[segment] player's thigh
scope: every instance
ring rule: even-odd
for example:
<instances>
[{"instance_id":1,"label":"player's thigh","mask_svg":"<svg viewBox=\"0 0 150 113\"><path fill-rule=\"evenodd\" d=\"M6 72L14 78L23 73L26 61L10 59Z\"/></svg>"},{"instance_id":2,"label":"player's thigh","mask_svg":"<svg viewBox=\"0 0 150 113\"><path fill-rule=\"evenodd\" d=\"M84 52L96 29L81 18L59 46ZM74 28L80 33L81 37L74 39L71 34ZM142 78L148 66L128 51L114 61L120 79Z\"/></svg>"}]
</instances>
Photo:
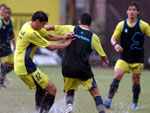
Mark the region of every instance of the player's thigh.
<instances>
[{"instance_id":1,"label":"player's thigh","mask_svg":"<svg viewBox=\"0 0 150 113\"><path fill-rule=\"evenodd\" d=\"M142 63L134 63L130 65L132 72L133 73L138 74L142 74L144 66L144 64Z\"/></svg>"},{"instance_id":2,"label":"player's thigh","mask_svg":"<svg viewBox=\"0 0 150 113\"><path fill-rule=\"evenodd\" d=\"M40 72L40 69L37 68L37 70L31 74L35 83L36 84L37 84L43 89L44 89L48 86L49 80L49 79L48 75L44 74L41 70Z\"/></svg>"},{"instance_id":3,"label":"player's thigh","mask_svg":"<svg viewBox=\"0 0 150 113\"><path fill-rule=\"evenodd\" d=\"M79 83L80 85L80 80L75 78L64 77L64 90L66 93L71 90L73 90L77 91L78 89Z\"/></svg>"},{"instance_id":4,"label":"player's thigh","mask_svg":"<svg viewBox=\"0 0 150 113\"><path fill-rule=\"evenodd\" d=\"M91 90L97 87L97 83L95 77L94 79L93 77L85 81L81 81L81 83L85 90Z\"/></svg>"},{"instance_id":5,"label":"player's thigh","mask_svg":"<svg viewBox=\"0 0 150 113\"><path fill-rule=\"evenodd\" d=\"M0 58L1 60L2 65L3 64L7 63L12 64L14 63L14 59L13 61L14 57L13 54L9 54L11 55L5 56Z\"/></svg>"},{"instance_id":6,"label":"player's thigh","mask_svg":"<svg viewBox=\"0 0 150 113\"><path fill-rule=\"evenodd\" d=\"M123 60L119 59L119 61L118 59L115 65L115 69L119 69L126 72L130 72L129 64Z\"/></svg>"},{"instance_id":7,"label":"player's thigh","mask_svg":"<svg viewBox=\"0 0 150 113\"><path fill-rule=\"evenodd\" d=\"M7 57L9 57L9 62L10 64L14 64L14 56L15 55L11 54Z\"/></svg>"},{"instance_id":8,"label":"player's thigh","mask_svg":"<svg viewBox=\"0 0 150 113\"><path fill-rule=\"evenodd\" d=\"M36 89L36 86L31 74L27 74L25 75L18 75L19 78L24 81L25 84L31 89Z\"/></svg>"}]
</instances>

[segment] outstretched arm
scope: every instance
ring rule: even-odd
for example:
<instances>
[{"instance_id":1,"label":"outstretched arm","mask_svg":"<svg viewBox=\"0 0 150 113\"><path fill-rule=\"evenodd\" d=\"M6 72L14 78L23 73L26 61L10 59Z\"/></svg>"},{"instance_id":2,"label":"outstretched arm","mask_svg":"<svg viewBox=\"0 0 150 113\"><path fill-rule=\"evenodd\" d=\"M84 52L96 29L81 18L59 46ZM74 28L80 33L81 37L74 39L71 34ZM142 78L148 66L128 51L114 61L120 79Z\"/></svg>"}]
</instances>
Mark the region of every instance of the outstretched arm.
<instances>
[{"instance_id":1,"label":"outstretched arm","mask_svg":"<svg viewBox=\"0 0 150 113\"><path fill-rule=\"evenodd\" d=\"M70 39L67 39L64 43L56 44L51 44L46 47L47 49L51 50L62 49L68 46L69 44L70 46L70 43L75 39L68 38Z\"/></svg>"},{"instance_id":2,"label":"outstretched arm","mask_svg":"<svg viewBox=\"0 0 150 113\"><path fill-rule=\"evenodd\" d=\"M52 41L65 40L69 38L72 38L74 33L72 32L70 32L65 35L64 36L60 35L53 34L49 34L45 37L48 41Z\"/></svg>"}]
</instances>

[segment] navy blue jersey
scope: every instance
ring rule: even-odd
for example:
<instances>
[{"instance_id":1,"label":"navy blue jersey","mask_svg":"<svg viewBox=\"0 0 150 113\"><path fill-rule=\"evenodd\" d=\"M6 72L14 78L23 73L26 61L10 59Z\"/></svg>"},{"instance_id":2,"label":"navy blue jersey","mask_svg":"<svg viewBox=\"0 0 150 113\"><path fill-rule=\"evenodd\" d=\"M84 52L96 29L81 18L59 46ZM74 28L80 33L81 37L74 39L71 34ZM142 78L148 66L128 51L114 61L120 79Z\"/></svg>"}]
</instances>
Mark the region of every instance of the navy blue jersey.
<instances>
[{"instance_id":1,"label":"navy blue jersey","mask_svg":"<svg viewBox=\"0 0 150 113\"><path fill-rule=\"evenodd\" d=\"M6 56L12 53L12 51L10 45L10 41L12 37L13 29L12 23L11 19L9 19L9 23L7 24L6 25L3 18L0 19L0 20L2 24L1 28L0 29L0 57Z\"/></svg>"},{"instance_id":2,"label":"navy blue jersey","mask_svg":"<svg viewBox=\"0 0 150 113\"><path fill-rule=\"evenodd\" d=\"M92 74L91 68L88 61L89 61L89 57L92 51L91 45L91 41L94 33L89 30L82 28L79 26L75 26L74 31L75 35L74 36L75 40L66 48L65 49L64 55L62 63L62 72L64 77L77 78L81 79L82 80L86 80L92 77L93 77L93 72Z\"/></svg>"},{"instance_id":3,"label":"navy blue jersey","mask_svg":"<svg viewBox=\"0 0 150 113\"><path fill-rule=\"evenodd\" d=\"M140 19L138 19L136 23L133 27L128 26L127 21L126 19L124 22L124 27L121 35L120 42L121 40L121 45L123 48L123 52L121 54L120 59L122 59L129 63L143 63L144 61L144 46L143 48L144 42L144 35L141 30L140 25Z\"/></svg>"}]
</instances>

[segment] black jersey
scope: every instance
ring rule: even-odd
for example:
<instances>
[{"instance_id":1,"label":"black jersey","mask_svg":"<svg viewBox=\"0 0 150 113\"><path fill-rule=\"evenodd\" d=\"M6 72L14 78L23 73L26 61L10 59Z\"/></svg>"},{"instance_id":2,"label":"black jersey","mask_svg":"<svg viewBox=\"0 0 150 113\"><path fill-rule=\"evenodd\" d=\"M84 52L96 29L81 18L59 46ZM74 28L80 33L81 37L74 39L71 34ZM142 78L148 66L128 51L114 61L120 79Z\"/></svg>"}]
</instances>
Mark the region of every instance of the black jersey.
<instances>
[{"instance_id":1,"label":"black jersey","mask_svg":"<svg viewBox=\"0 0 150 113\"><path fill-rule=\"evenodd\" d=\"M3 18L0 19L0 20L2 24L1 28L0 29L0 57L6 56L12 53L11 46L10 47L10 42L12 35L12 33L13 29L12 31L13 28L11 19L9 19L9 23L7 24L6 25Z\"/></svg>"},{"instance_id":2,"label":"black jersey","mask_svg":"<svg viewBox=\"0 0 150 113\"><path fill-rule=\"evenodd\" d=\"M123 48L123 52L121 54L120 59L122 59L129 63L143 63L144 61L144 46L143 48L144 42L144 35L141 30L140 25L140 18L139 20L138 18L136 23L133 27L129 27L127 23L127 20L124 21L124 28L123 28L120 41L121 41L121 45Z\"/></svg>"},{"instance_id":3,"label":"black jersey","mask_svg":"<svg viewBox=\"0 0 150 113\"><path fill-rule=\"evenodd\" d=\"M64 55L62 63L62 72L64 77L77 78L81 79L82 80L86 80L94 76L93 75L93 74L90 66L88 62L89 61L89 57L92 51L91 44L92 37L94 33L89 30L82 28L79 26L75 26L74 31L75 35L74 36L75 40L66 48L65 49Z\"/></svg>"}]
</instances>

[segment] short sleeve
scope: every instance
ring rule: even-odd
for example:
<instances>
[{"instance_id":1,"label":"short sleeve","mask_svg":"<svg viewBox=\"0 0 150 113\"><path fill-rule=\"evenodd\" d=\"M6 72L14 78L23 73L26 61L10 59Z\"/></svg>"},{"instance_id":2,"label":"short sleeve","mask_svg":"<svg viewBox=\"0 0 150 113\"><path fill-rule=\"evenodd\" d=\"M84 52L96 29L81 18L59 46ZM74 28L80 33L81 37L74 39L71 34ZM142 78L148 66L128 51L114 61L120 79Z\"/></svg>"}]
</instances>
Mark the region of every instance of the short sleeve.
<instances>
[{"instance_id":1,"label":"short sleeve","mask_svg":"<svg viewBox=\"0 0 150 113\"><path fill-rule=\"evenodd\" d=\"M38 31L34 31L31 35L29 39L29 41L35 45L39 46L40 47L46 47L51 43L48 41L42 36L41 35Z\"/></svg>"},{"instance_id":2,"label":"short sleeve","mask_svg":"<svg viewBox=\"0 0 150 113\"><path fill-rule=\"evenodd\" d=\"M47 35L47 30L43 28L39 30L38 31L42 37L46 37L48 34Z\"/></svg>"},{"instance_id":3,"label":"short sleeve","mask_svg":"<svg viewBox=\"0 0 150 113\"><path fill-rule=\"evenodd\" d=\"M100 57L105 56L106 56L106 55L101 45L100 39L95 33L92 38L92 46L93 50L95 50L98 54Z\"/></svg>"},{"instance_id":4,"label":"short sleeve","mask_svg":"<svg viewBox=\"0 0 150 113\"><path fill-rule=\"evenodd\" d=\"M117 25L115 30L114 31L113 35L112 36L114 39L119 40L121 36L121 33L123 29L124 21L120 21L122 22L118 23L118 25Z\"/></svg>"}]
</instances>

